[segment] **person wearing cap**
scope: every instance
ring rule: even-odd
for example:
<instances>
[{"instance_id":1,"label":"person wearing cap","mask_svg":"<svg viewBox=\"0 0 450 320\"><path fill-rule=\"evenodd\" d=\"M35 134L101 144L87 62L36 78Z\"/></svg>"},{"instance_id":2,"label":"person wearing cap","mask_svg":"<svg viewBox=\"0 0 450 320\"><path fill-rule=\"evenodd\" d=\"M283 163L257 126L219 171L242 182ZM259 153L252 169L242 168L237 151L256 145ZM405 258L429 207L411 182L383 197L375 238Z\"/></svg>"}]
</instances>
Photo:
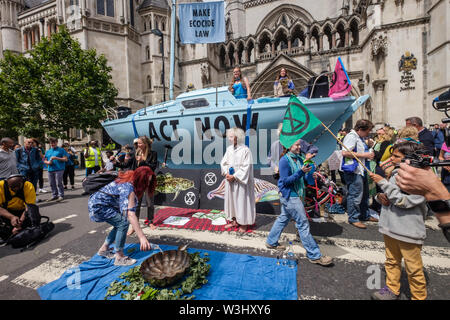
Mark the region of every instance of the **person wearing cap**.
<instances>
[{"instance_id":1,"label":"person wearing cap","mask_svg":"<svg viewBox=\"0 0 450 320\"><path fill-rule=\"evenodd\" d=\"M26 212L31 206L38 210L36 204L36 193L33 184L30 182L25 180L25 177L19 174L12 174L6 179L0 181L0 222L2 222L2 226L0 232L0 238L5 241L12 235L17 233L21 230L31 225L31 222Z\"/></svg>"},{"instance_id":2,"label":"person wearing cap","mask_svg":"<svg viewBox=\"0 0 450 320\"><path fill-rule=\"evenodd\" d=\"M332 258L327 256L323 256L319 247L310 232L310 228L303 202L305 190L304 180L312 169L312 166L304 165L304 161L310 160L314 155L308 152L304 160L301 155L301 143L300 138L287 149L279 160L279 175L278 186L280 194L281 213L275 221L270 231L265 244L268 249L273 249L283 251L287 248L278 242L282 232L292 219L295 221L295 225L306 253L308 260L312 263L324 266L328 266L332 264Z\"/></svg>"}]
</instances>

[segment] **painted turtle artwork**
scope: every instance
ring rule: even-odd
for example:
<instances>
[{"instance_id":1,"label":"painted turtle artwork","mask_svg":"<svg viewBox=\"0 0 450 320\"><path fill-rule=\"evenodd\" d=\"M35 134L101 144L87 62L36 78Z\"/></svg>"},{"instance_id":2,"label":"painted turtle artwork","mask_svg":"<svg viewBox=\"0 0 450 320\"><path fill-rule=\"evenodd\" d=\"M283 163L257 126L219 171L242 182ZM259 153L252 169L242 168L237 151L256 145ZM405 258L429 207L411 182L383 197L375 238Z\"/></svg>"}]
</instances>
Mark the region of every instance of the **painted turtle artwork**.
<instances>
[{"instance_id":1,"label":"painted turtle artwork","mask_svg":"<svg viewBox=\"0 0 450 320\"><path fill-rule=\"evenodd\" d=\"M174 177L170 172L163 174L158 174L156 178L157 182L156 192L166 194L175 193L174 198L171 200L173 201L177 198L180 192L183 191L188 190L195 187L194 181L183 178Z\"/></svg>"},{"instance_id":2,"label":"painted turtle artwork","mask_svg":"<svg viewBox=\"0 0 450 320\"><path fill-rule=\"evenodd\" d=\"M190 266L190 257L186 250L188 245L185 245L175 250L162 251L151 256L142 263L140 267L140 271L145 280L151 285L157 287L166 287L171 285L181 279Z\"/></svg>"}]
</instances>

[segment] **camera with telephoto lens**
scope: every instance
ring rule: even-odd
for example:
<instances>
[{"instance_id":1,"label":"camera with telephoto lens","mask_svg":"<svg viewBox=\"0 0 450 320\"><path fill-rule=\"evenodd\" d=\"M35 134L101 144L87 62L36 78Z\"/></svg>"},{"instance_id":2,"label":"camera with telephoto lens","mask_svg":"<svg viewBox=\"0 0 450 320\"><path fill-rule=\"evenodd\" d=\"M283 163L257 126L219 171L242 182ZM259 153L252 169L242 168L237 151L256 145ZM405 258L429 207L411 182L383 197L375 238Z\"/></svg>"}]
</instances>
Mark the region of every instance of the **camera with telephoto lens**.
<instances>
[{"instance_id":1,"label":"camera with telephoto lens","mask_svg":"<svg viewBox=\"0 0 450 320\"><path fill-rule=\"evenodd\" d=\"M406 162L406 160L409 160L411 166L424 169L428 167L433 167L450 166L450 160L438 161L440 160L435 159L435 157L417 151L414 153L405 155L405 156L402 160L402 162Z\"/></svg>"}]
</instances>

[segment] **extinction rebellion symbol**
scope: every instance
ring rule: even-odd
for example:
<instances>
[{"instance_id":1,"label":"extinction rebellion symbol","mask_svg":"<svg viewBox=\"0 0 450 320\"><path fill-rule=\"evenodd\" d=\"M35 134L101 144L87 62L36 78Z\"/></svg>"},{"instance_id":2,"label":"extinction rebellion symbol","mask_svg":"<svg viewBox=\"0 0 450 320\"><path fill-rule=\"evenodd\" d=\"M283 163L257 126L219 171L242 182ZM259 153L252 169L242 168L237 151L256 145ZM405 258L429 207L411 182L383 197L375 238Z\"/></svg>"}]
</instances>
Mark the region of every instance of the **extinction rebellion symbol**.
<instances>
[{"instance_id":1,"label":"extinction rebellion symbol","mask_svg":"<svg viewBox=\"0 0 450 320\"><path fill-rule=\"evenodd\" d=\"M190 206L191 206L195 203L196 199L196 195L192 192L188 192L188 194L187 192L184 198L185 203Z\"/></svg>"},{"instance_id":2,"label":"extinction rebellion symbol","mask_svg":"<svg viewBox=\"0 0 450 320\"><path fill-rule=\"evenodd\" d=\"M213 172L210 172L206 174L204 180L207 185L210 186L214 185L217 181L217 177L216 176Z\"/></svg>"},{"instance_id":3,"label":"extinction rebellion symbol","mask_svg":"<svg viewBox=\"0 0 450 320\"><path fill-rule=\"evenodd\" d=\"M287 121L291 122L290 123L291 132L287 132L282 129L281 134L287 136L295 136L300 134L308 128L310 122L310 118L307 110L301 105L297 103L293 102L290 104L290 108L287 110L284 120L283 118L283 122L287 120ZM295 106L299 108L304 115L305 122L298 120L292 116L292 107Z\"/></svg>"}]
</instances>

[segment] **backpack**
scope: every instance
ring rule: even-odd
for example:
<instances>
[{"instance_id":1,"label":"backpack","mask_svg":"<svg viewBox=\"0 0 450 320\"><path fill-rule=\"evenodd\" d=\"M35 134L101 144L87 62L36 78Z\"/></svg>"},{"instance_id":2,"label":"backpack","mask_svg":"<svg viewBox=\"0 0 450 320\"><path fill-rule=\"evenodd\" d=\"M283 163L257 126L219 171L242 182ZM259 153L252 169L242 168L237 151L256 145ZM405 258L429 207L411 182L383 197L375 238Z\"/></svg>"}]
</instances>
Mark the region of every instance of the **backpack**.
<instances>
[{"instance_id":1,"label":"backpack","mask_svg":"<svg viewBox=\"0 0 450 320\"><path fill-rule=\"evenodd\" d=\"M98 173L91 175L90 175L83 179L82 184L84 191L90 194L92 194L96 192L102 188L103 187L112 182L116 179L118 178L118 176L116 172L107 172L105 173Z\"/></svg>"},{"instance_id":2,"label":"backpack","mask_svg":"<svg viewBox=\"0 0 450 320\"><path fill-rule=\"evenodd\" d=\"M32 204L28 204L28 209L26 213L27 217L31 223L31 226L26 227L16 234L11 236L7 239L6 243L9 244L14 248L23 248L22 251L36 245L41 241L54 229L55 225L50 221L49 217L40 215L38 206ZM42 223L42 219L47 220Z\"/></svg>"}]
</instances>

